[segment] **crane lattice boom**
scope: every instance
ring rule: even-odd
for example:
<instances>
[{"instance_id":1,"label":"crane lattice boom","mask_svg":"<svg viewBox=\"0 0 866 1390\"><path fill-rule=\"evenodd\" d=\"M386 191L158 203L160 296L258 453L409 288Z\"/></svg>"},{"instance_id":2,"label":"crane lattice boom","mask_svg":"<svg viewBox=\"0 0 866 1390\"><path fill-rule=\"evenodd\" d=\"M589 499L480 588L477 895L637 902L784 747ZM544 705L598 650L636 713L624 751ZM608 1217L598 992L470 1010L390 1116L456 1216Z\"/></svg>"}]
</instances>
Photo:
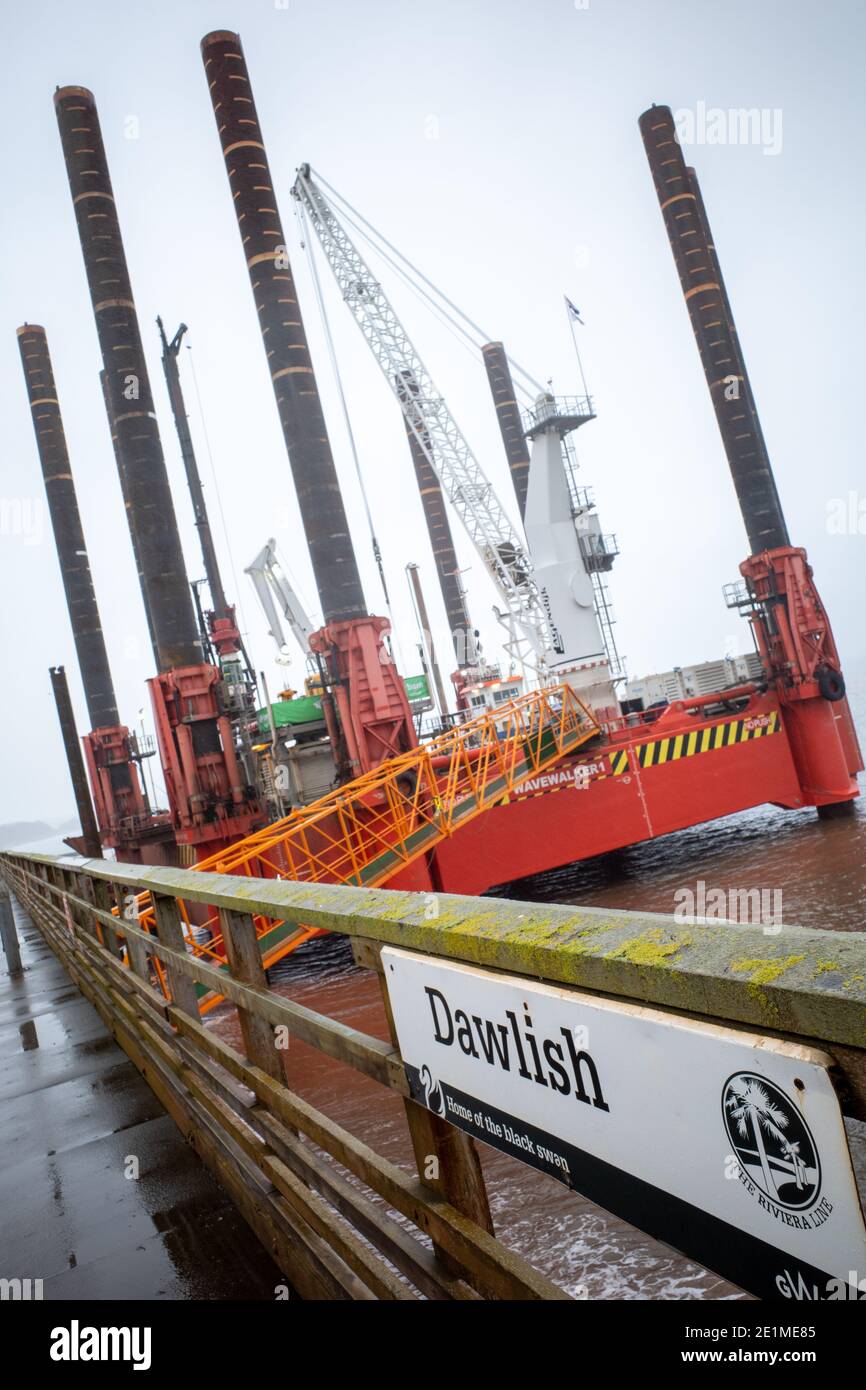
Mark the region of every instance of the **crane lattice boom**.
<instances>
[{"instance_id":1,"label":"crane lattice boom","mask_svg":"<svg viewBox=\"0 0 866 1390\"><path fill-rule=\"evenodd\" d=\"M556 646L556 636L540 598L526 546L515 529L379 283L353 243L329 200L312 178L308 164L300 168L293 192L320 244L345 301L369 345L413 433L506 604L512 631L527 637L539 662L543 652ZM417 393L400 392L407 373L418 383Z\"/></svg>"}]
</instances>

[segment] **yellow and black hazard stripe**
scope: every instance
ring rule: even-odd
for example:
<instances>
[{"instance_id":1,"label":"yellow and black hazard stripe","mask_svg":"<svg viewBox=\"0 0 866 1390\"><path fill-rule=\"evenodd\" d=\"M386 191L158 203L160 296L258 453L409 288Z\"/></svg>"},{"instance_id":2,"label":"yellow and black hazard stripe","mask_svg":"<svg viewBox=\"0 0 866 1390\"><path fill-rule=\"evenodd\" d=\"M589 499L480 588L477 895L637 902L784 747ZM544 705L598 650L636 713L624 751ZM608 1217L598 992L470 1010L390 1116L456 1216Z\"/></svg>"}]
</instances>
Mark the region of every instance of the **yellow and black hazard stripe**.
<instances>
[{"instance_id":1,"label":"yellow and black hazard stripe","mask_svg":"<svg viewBox=\"0 0 866 1390\"><path fill-rule=\"evenodd\" d=\"M629 764L627 749L609 755L610 771L611 775L618 776L627 771Z\"/></svg>"},{"instance_id":2,"label":"yellow and black hazard stripe","mask_svg":"<svg viewBox=\"0 0 866 1390\"><path fill-rule=\"evenodd\" d=\"M779 732L781 727L777 710L772 712L760 724L755 717L723 722L638 745L634 749L638 764L643 769L662 765L679 759L713 751ZM628 749L610 755L611 775L618 776L628 770Z\"/></svg>"},{"instance_id":3,"label":"yellow and black hazard stripe","mask_svg":"<svg viewBox=\"0 0 866 1390\"><path fill-rule=\"evenodd\" d=\"M687 757L709 752L780 732L781 728L778 712L774 711L768 715L722 722L618 750L590 763L591 769L588 780L592 782L621 776L630 770L629 753L633 750L639 767L645 769L665 764ZM512 800L525 800L533 797L548 796L560 791L576 790L577 780L567 780L558 785L531 792L518 792L504 798L502 804L507 804ZM576 769L582 765L578 761Z\"/></svg>"}]
</instances>

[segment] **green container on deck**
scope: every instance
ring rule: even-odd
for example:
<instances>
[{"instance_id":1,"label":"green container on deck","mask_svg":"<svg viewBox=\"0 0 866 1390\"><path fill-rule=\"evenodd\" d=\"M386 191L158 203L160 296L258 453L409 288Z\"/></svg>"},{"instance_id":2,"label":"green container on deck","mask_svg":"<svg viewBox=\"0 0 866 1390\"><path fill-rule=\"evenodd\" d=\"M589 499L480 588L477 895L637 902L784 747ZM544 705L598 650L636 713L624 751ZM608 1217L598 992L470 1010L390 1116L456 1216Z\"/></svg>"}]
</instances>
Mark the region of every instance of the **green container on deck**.
<instances>
[{"instance_id":1,"label":"green container on deck","mask_svg":"<svg viewBox=\"0 0 866 1390\"><path fill-rule=\"evenodd\" d=\"M323 722L322 704L320 697L306 696L288 700L277 701L272 704L273 719L277 728ZM270 732L270 726L267 709L263 708L256 712L260 733L266 734Z\"/></svg>"}]
</instances>

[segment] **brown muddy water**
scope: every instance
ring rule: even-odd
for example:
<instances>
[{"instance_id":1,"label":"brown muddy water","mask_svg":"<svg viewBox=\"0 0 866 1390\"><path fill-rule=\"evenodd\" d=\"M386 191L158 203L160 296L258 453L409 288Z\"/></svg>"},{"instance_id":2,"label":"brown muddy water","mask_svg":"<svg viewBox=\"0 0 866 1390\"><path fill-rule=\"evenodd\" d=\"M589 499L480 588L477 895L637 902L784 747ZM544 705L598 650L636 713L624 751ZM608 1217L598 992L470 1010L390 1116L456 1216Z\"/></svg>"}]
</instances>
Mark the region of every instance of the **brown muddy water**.
<instances>
[{"instance_id":1,"label":"brown muddy water","mask_svg":"<svg viewBox=\"0 0 866 1390\"><path fill-rule=\"evenodd\" d=\"M813 811L791 812L762 808L497 889L496 895L533 902L569 903L673 914L682 888L759 889L782 895L774 900L785 923L839 930L866 931L866 806L858 804L854 818L821 823ZM498 1237L573 1294L591 1299L711 1299L744 1297L738 1290L558 1184L499 1152L479 1145ZM299 1093L394 1162L414 1172L402 1101L373 1082L293 1039L287 1061L289 1082ZM355 968L347 940L328 936L307 945L272 971L272 985L288 997L378 1037L388 1037L375 975ZM861 1190L866 1183L866 1127L849 1121L849 1139ZM240 1038L233 1008L213 1017L213 1026L238 1045ZM866 689L853 697L862 744L866 745Z\"/></svg>"}]
</instances>

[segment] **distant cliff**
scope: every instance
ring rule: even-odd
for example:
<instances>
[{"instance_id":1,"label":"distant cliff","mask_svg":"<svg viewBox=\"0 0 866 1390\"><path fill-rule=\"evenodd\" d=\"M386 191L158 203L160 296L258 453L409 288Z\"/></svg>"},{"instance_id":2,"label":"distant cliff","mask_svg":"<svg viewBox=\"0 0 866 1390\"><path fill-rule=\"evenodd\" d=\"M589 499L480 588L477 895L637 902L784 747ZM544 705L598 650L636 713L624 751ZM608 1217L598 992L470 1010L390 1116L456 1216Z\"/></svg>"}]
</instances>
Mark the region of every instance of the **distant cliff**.
<instances>
[{"instance_id":1,"label":"distant cliff","mask_svg":"<svg viewBox=\"0 0 866 1390\"><path fill-rule=\"evenodd\" d=\"M17 846L64 836L71 833L79 833L78 820L69 820L60 825L52 825L42 821L23 821L0 824L0 848L13 848Z\"/></svg>"}]
</instances>

